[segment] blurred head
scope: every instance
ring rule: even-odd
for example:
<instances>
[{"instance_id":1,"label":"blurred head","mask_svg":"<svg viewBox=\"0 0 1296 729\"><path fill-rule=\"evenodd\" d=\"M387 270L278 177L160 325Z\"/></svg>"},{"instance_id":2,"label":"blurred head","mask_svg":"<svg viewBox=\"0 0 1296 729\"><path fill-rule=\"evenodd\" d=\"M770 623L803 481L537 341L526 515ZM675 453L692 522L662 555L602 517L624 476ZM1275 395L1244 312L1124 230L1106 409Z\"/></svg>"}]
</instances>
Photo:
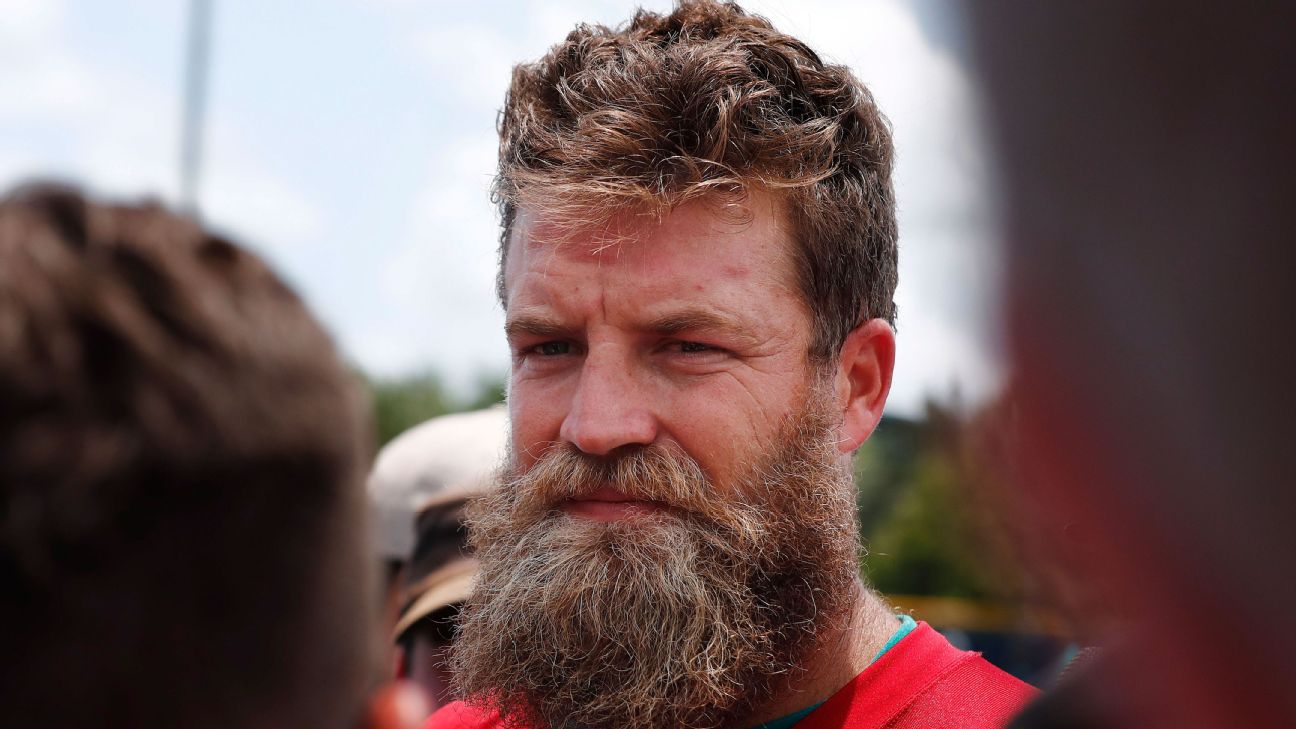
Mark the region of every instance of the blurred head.
<instances>
[{"instance_id":1,"label":"blurred head","mask_svg":"<svg viewBox=\"0 0 1296 729\"><path fill-rule=\"evenodd\" d=\"M362 401L331 343L294 294L256 256L155 205L110 205L91 203L69 188L30 187L0 200L0 609L4 681L0 681L0 724L36 726L347 727L363 720L374 667L372 570L365 547L361 479L368 455Z\"/></svg>"},{"instance_id":2,"label":"blurred head","mask_svg":"<svg viewBox=\"0 0 1296 729\"><path fill-rule=\"evenodd\" d=\"M510 466L497 493L482 503L472 524L484 571L456 649L466 690L495 696L508 708L595 725L710 726L736 720L777 681L789 679L823 628L843 616L857 572L849 456L876 426L889 388L894 352L895 233L889 132L868 94L845 68L823 64L805 45L732 5L693 1L664 16L642 11L623 29L581 26L538 62L517 67L501 120L501 158L496 190L504 221L500 290L514 360L509 391L512 429Z\"/></svg>"},{"instance_id":3,"label":"blurred head","mask_svg":"<svg viewBox=\"0 0 1296 729\"><path fill-rule=\"evenodd\" d=\"M469 553L463 515L466 495L430 503L418 516L416 547L403 576L400 614L394 630L396 643L399 648L398 676L419 683L431 700L431 710L450 701L451 680L450 657L460 607L471 591L477 570L477 562Z\"/></svg>"},{"instance_id":4,"label":"blurred head","mask_svg":"<svg viewBox=\"0 0 1296 729\"><path fill-rule=\"evenodd\" d=\"M1296 357L1287 316L1293 285L1293 175L1296 153L1290 134L1296 74L1289 31L1294 13L1290 4L1194 5L1155 0L1085 6L1005 0L970 2L1002 160L1010 264L1008 300L1011 351L1017 375L1030 492L1047 530L1079 540L1086 570L1078 579L1107 589L1130 617L1129 674L1095 677L1135 697L1143 712L1127 719L1134 726L1291 726L1296 720L1295 630L1287 616L1296 612L1296 547L1291 386Z\"/></svg>"},{"instance_id":5,"label":"blurred head","mask_svg":"<svg viewBox=\"0 0 1296 729\"><path fill-rule=\"evenodd\" d=\"M367 484L374 520L375 543L382 558L404 564L419 547L419 537L427 537L415 527L420 513L431 505L460 501L483 490L503 458L509 428L506 409L501 405L476 411L455 413L432 418L401 433L381 448L374 460Z\"/></svg>"},{"instance_id":6,"label":"blurred head","mask_svg":"<svg viewBox=\"0 0 1296 729\"><path fill-rule=\"evenodd\" d=\"M433 710L450 699L450 654L459 606L470 592L477 565L468 550L462 512L467 499L486 490L503 457L508 430L507 410L500 405L477 411L458 413L432 418L400 434L379 451L367 485L375 509L377 540L383 556L398 558L402 566L392 583L397 675L423 687Z\"/></svg>"},{"instance_id":7,"label":"blurred head","mask_svg":"<svg viewBox=\"0 0 1296 729\"><path fill-rule=\"evenodd\" d=\"M422 686L435 707L448 699L448 649L453 626L453 608L469 591L475 566L466 555L465 535L459 515L466 498L484 491L503 457L508 430L507 410L500 405L486 409L434 417L401 433L379 451L367 481L377 549L387 564L388 614L397 649L395 664L398 677L407 678Z\"/></svg>"}]
</instances>

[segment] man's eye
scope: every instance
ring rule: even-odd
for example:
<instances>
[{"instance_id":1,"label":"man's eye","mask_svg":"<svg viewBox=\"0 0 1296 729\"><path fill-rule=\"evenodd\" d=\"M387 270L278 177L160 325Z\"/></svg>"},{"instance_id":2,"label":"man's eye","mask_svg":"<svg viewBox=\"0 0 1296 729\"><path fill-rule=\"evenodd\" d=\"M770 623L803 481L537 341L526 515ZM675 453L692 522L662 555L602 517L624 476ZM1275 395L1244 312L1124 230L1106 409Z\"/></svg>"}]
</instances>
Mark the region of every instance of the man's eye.
<instances>
[{"instance_id":1,"label":"man's eye","mask_svg":"<svg viewBox=\"0 0 1296 729\"><path fill-rule=\"evenodd\" d=\"M672 354L683 355L693 358L699 357L704 355L708 358L721 355L727 353L727 350L722 347L700 342L692 341L679 340L671 342L665 350Z\"/></svg>"},{"instance_id":2,"label":"man's eye","mask_svg":"<svg viewBox=\"0 0 1296 729\"><path fill-rule=\"evenodd\" d=\"M571 349L570 342L553 341L543 343L535 346L532 350L536 353L543 356L558 356L570 353Z\"/></svg>"}]
</instances>

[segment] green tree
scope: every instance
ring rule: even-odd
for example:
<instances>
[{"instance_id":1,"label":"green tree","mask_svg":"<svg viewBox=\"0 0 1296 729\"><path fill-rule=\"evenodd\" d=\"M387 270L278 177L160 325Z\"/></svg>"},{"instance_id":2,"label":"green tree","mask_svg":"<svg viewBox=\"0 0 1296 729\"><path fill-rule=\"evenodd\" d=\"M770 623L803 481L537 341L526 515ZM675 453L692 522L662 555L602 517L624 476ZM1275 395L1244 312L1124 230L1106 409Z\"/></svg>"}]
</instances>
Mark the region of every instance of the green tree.
<instances>
[{"instance_id":1,"label":"green tree","mask_svg":"<svg viewBox=\"0 0 1296 729\"><path fill-rule=\"evenodd\" d=\"M450 412L453 408L452 401L446 392L441 380L434 372L424 372L416 375L394 378L366 379L371 394L378 445L384 445L397 435L411 427L430 418Z\"/></svg>"},{"instance_id":2,"label":"green tree","mask_svg":"<svg viewBox=\"0 0 1296 729\"><path fill-rule=\"evenodd\" d=\"M988 583L983 554L977 548L967 511L957 491L957 467L945 453L930 448L922 451L913 465L910 478L888 517L881 522L868 540L867 573L873 585L884 592L894 593L967 597L988 597L993 591Z\"/></svg>"},{"instance_id":3,"label":"green tree","mask_svg":"<svg viewBox=\"0 0 1296 729\"><path fill-rule=\"evenodd\" d=\"M456 396L445 387L441 378L431 370L400 377L373 378L360 374L370 393L377 441L380 447L404 431L431 418L453 412L481 409L503 401L505 386L503 377L495 375L484 375L478 378L475 384L466 395Z\"/></svg>"},{"instance_id":4,"label":"green tree","mask_svg":"<svg viewBox=\"0 0 1296 729\"><path fill-rule=\"evenodd\" d=\"M1004 530L1005 515L996 506L997 485L986 480L1005 476L982 467L985 460L996 455L978 452L992 447L982 431L992 422L970 423L953 409L929 402L921 420L886 419L857 455L856 466L861 534L867 551L862 567L871 584L886 593L981 598L1004 598L1016 595L1015 571L999 537ZM983 413L973 421L990 421ZM974 424L980 437L972 437Z\"/></svg>"}]
</instances>

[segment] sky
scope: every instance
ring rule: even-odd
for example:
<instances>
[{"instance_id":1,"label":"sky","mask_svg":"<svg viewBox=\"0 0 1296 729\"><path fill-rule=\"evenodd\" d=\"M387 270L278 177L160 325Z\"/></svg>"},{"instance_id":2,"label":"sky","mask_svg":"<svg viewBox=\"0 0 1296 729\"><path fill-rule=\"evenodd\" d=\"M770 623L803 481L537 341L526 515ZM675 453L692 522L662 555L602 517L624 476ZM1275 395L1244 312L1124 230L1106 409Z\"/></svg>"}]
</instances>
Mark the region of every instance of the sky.
<instances>
[{"instance_id":1,"label":"sky","mask_svg":"<svg viewBox=\"0 0 1296 729\"><path fill-rule=\"evenodd\" d=\"M262 253L303 294L353 362L379 377L436 371L458 390L507 372L509 359L493 290L498 226L488 193L496 155L495 117L514 63L536 59L579 22L620 23L630 17L637 2L604 0L451 3L410 0L213 0L211 52L199 204L205 222ZM828 60L849 65L870 89L893 125L897 150L896 183L901 237L897 368L888 413L916 416L927 397L973 403L996 391L1002 380L995 311L1000 262L990 200L992 178L961 26L946 0L750 0L742 4L805 41ZM0 190L34 178L70 180L111 198L177 200L182 88L187 2L175 0L0 0ZM670 8L670 0L637 3L656 11Z\"/></svg>"}]
</instances>

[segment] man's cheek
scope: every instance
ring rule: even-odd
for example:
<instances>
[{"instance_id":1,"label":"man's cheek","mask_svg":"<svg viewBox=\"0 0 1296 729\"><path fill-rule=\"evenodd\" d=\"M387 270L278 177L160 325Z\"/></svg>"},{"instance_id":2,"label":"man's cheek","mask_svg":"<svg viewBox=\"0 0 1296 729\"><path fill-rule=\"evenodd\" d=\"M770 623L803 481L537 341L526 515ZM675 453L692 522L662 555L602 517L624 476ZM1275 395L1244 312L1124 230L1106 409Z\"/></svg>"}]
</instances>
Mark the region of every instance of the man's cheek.
<instances>
[{"instance_id":1,"label":"man's cheek","mask_svg":"<svg viewBox=\"0 0 1296 729\"><path fill-rule=\"evenodd\" d=\"M568 402L558 388L531 381L520 381L511 386L508 395L512 428L512 444L519 463L528 468L541 457L549 446L560 441L560 431L567 412Z\"/></svg>"}]
</instances>

